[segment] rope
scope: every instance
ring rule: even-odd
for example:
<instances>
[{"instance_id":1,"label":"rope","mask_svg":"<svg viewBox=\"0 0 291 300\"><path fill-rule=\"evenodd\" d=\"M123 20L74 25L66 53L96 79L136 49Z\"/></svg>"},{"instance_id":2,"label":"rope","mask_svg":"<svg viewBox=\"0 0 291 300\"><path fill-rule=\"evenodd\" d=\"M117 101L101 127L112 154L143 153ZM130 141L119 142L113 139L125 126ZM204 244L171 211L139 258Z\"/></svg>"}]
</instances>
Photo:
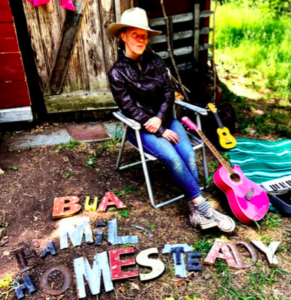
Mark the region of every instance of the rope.
<instances>
[{"instance_id":1,"label":"rope","mask_svg":"<svg viewBox=\"0 0 291 300\"><path fill-rule=\"evenodd\" d=\"M179 84L182 92L187 101L190 102L187 94L185 91L184 87L181 80L180 75L177 68L173 55L171 47L170 38L170 33L168 17L167 17L165 9L163 0L160 0L160 4L161 4L164 17L166 25L167 31L167 41L168 49L171 61L173 66L175 70L176 75L178 79Z\"/></svg>"},{"instance_id":2,"label":"rope","mask_svg":"<svg viewBox=\"0 0 291 300\"><path fill-rule=\"evenodd\" d=\"M218 0L215 1L215 6L213 16L213 26L212 43L212 59L213 77L213 88L214 86L213 100L214 104L216 101L216 93L217 95L216 91L217 85L217 72L215 62L215 19L218 2Z\"/></svg>"}]
</instances>

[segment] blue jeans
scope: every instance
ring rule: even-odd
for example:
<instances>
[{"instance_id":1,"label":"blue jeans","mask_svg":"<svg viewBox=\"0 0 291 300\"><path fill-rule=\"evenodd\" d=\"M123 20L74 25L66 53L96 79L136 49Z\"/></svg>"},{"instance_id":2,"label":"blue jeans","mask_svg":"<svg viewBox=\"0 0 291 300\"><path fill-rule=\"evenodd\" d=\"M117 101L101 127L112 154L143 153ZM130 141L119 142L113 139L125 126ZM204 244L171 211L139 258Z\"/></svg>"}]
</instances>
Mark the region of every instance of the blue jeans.
<instances>
[{"instance_id":1,"label":"blue jeans","mask_svg":"<svg viewBox=\"0 0 291 300\"><path fill-rule=\"evenodd\" d=\"M198 184L198 174L195 153L192 147L186 132L181 124L177 119L173 119L167 128L174 131L179 137L179 142L176 144L171 143L162 137L158 137L154 134L148 132L142 129L140 133L144 151L155 156L164 162L168 167L175 182L185 196L186 201L192 200L202 194ZM129 130L127 136L129 141L135 145L137 144L134 130Z\"/></svg>"}]
</instances>

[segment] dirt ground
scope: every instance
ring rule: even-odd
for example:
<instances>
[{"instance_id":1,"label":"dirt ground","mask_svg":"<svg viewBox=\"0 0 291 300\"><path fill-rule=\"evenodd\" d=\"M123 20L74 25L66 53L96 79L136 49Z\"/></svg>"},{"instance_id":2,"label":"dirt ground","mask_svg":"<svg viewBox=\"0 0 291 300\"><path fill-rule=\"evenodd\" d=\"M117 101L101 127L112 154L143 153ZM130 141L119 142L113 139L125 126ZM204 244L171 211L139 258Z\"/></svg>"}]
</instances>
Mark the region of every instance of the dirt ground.
<instances>
[{"instance_id":1,"label":"dirt ground","mask_svg":"<svg viewBox=\"0 0 291 300\"><path fill-rule=\"evenodd\" d=\"M0 280L9 275L16 279L21 279L25 273L29 275L37 291L30 295L25 291L25 299L37 300L42 299L77 299L76 287L74 279L68 290L60 296L48 296L39 287L41 275L49 268L55 265L65 265L74 273L73 260L84 255L92 265L94 255L101 252L133 246L135 254L131 258L147 248L157 247L159 251L158 258L164 262L166 267L165 273L158 279L144 283L140 281L138 277L114 282L114 291L106 293L102 285L99 297L92 296L87 285L86 289L87 295L86 299L117 299L164 300L168 297L179 299L291 299L290 275L291 269L290 245L291 239L291 226L289 218L269 213L264 222L247 226L237 222L235 233L223 234L217 229L202 231L193 228L188 224L187 208L182 200L158 209L152 209L147 195L141 167L137 167L122 171L116 171L115 165L119 144L113 141L104 143L89 143L77 145L71 149L65 146L50 146L17 150L7 148L7 144L2 143L0 150L0 165L4 172L0 177L0 196L1 200L0 221L2 229L6 228L0 240ZM55 197L68 196L78 196L82 205L86 196L102 198L108 191L114 191L127 206L128 217L124 217L117 211L109 211L103 214L82 210L75 218L89 215L93 232L96 233L96 222L105 221L117 217L119 235L138 235L139 243L134 245L122 245L110 246L107 241L107 231L105 227L103 241L101 247L83 242L80 247L74 247L70 244L68 249L60 250L58 229L60 221L52 219L53 202ZM161 254L163 244L172 244L185 243L193 245L195 251L201 252L204 259L217 238L238 241L262 240L267 244L272 241L281 241L277 256L280 268L270 268L264 255L260 254L257 264L249 269L230 270L223 261L219 260L212 266L203 265L203 272L187 272L187 278L175 278L172 254ZM35 248L39 255L45 247L49 239L53 241L57 252L56 256L49 255L44 259L39 258L28 260L37 266L21 274L16 260L11 251L31 242L40 246ZM157 199L164 199L169 196L177 195L178 191L169 178L168 172L160 162L150 164L150 170ZM205 195L213 206L226 213L232 214L226 199L212 183ZM61 286L63 277L55 271L49 278L50 285L56 289ZM134 222L150 228L154 235L151 239L144 231L131 226ZM150 269L135 265L124 270L135 270L146 274ZM131 150L127 149L125 158L133 162L136 156ZM17 299L13 291L7 299ZM248 259L247 253L242 249L243 256ZM208 162L214 159L209 152ZM0 299L5 299L5 295L1 294ZM94 158L91 164L89 158Z\"/></svg>"}]
</instances>

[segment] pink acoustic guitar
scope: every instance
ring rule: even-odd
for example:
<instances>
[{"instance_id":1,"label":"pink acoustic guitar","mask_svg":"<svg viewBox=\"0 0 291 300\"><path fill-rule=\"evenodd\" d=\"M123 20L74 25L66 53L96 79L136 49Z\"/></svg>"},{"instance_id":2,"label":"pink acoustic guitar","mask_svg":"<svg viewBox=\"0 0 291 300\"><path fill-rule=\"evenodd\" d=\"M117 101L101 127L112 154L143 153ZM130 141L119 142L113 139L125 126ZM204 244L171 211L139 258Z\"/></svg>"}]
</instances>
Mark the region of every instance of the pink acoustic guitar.
<instances>
[{"instance_id":1,"label":"pink acoustic guitar","mask_svg":"<svg viewBox=\"0 0 291 300\"><path fill-rule=\"evenodd\" d=\"M258 185L246 178L238 165L231 167L229 165L197 126L187 117L183 117L182 121L189 129L197 131L197 132L221 164L218 168L214 175L214 182L226 195L233 213L239 221L246 224L252 221L257 221L263 218L269 209L269 200L267 195L263 189Z\"/></svg>"}]
</instances>

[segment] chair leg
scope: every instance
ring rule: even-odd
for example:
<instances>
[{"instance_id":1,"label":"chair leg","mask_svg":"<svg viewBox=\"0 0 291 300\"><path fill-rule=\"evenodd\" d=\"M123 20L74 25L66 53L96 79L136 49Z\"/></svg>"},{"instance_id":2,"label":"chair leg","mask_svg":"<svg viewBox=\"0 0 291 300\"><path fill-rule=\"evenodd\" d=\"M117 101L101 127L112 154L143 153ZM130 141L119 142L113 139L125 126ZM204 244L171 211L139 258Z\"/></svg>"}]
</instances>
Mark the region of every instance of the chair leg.
<instances>
[{"instance_id":1,"label":"chair leg","mask_svg":"<svg viewBox=\"0 0 291 300\"><path fill-rule=\"evenodd\" d=\"M125 124L124 126L124 130L122 139L121 144L121 148L118 155L116 166L116 167L119 171L121 159L123 152L126 140L127 133L128 129L128 125Z\"/></svg>"},{"instance_id":2,"label":"chair leg","mask_svg":"<svg viewBox=\"0 0 291 300\"><path fill-rule=\"evenodd\" d=\"M201 149L202 153L202 158L204 171L205 181L205 187L207 187L210 185L206 185L206 180L207 180L209 176L208 171L207 160L206 158L205 143ZM196 121L198 126L202 131L201 118L200 120L200 115L197 114L196 117Z\"/></svg>"},{"instance_id":3,"label":"chair leg","mask_svg":"<svg viewBox=\"0 0 291 300\"><path fill-rule=\"evenodd\" d=\"M207 163L206 156L205 146L204 145L201 149L202 153L202 157L203 165L205 180L205 187L208 187L209 185L208 183L206 186L206 182L209 176Z\"/></svg>"},{"instance_id":4,"label":"chair leg","mask_svg":"<svg viewBox=\"0 0 291 300\"><path fill-rule=\"evenodd\" d=\"M155 200L153 194L151 183L149 175L145 157L141 140L139 130L136 130L136 136L138 147L140 152L143 169L146 182L146 183L148 194L151 204L155 209L166 205L178 200L184 198L184 195L181 195L163 202L158 204L155 204Z\"/></svg>"},{"instance_id":5,"label":"chair leg","mask_svg":"<svg viewBox=\"0 0 291 300\"><path fill-rule=\"evenodd\" d=\"M154 208L156 208L153 195L152 188L148 171L144 153L139 130L135 130L136 138L140 154L141 158L142 165L146 182L147 189L149 198L151 203Z\"/></svg>"}]
</instances>

